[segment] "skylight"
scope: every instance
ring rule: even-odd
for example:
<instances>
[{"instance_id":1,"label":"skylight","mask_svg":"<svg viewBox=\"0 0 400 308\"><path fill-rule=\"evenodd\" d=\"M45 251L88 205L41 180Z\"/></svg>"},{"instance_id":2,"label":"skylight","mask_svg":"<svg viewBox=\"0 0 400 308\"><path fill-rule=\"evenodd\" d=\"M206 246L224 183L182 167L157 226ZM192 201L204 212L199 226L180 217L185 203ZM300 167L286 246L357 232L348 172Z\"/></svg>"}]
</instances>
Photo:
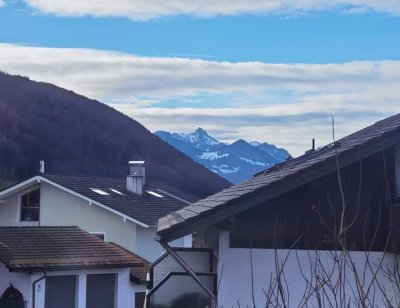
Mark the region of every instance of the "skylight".
<instances>
[{"instance_id":1,"label":"skylight","mask_svg":"<svg viewBox=\"0 0 400 308\"><path fill-rule=\"evenodd\" d=\"M109 190L117 194L124 196L125 195L121 192L113 188L109 188Z\"/></svg>"},{"instance_id":2,"label":"skylight","mask_svg":"<svg viewBox=\"0 0 400 308\"><path fill-rule=\"evenodd\" d=\"M145 191L150 194L159 198L163 198L164 196L153 191L147 190Z\"/></svg>"},{"instance_id":3,"label":"skylight","mask_svg":"<svg viewBox=\"0 0 400 308\"><path fill-rule=\"evenodd\" d=\"M100 189L96 188L91 188L89 189L96 193L102 195L110 195L110 194Z\"/></svg>"}]
</instances>

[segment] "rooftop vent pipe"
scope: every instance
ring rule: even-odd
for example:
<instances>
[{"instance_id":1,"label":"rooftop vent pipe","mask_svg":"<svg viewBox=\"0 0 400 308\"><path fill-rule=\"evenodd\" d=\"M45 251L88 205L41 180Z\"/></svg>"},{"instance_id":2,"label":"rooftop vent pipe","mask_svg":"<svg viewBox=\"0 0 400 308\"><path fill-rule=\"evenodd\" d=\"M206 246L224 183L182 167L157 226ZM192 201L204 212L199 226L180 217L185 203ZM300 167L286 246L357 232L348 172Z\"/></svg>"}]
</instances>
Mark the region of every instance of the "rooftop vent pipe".
<instances>
[{"instance_id":1,"label":"rooftop vent pipe","mask_svg":"<svg viewBox=\"0 0 400 308\"><path fill-rule=\"evenodd\" d=\"M44 160L40 160L40 167L39 172L42 174L46 173L45 172L45 164Z\"/></svg>"},{"instance_id":2,"label":"rooftop vent pipe","mask_svg":"<svg viewBox=\"0 0 400 308\"><path fill-rule=\"evenodd\" d=\"M129 161L130 171L130 172L127 178L127 190L136 194L141 195L143 194L143 189L145 182L145 161Z\"/></svg>"},{"instance_id":3,"label":"rooftop vent pipe","mask_svg":"<svg viewBox=\"0 0 400 308\"><path fill-rule=\"evenodd\" d=\"M309 154L315 151L315 140L313 137L312 142L312 148L309 150L305 151L305 154Z\"/></svg>"}]
</instances>

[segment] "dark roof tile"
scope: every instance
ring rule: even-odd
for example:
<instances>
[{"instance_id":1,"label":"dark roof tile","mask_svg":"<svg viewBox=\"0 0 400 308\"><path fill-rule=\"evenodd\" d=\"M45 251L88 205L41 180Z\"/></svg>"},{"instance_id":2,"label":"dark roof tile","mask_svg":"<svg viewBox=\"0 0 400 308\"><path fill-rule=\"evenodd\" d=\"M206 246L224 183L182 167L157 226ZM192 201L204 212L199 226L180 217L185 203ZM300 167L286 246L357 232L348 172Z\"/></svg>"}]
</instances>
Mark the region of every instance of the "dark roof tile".
<instances>
[{"instance_id":1,"label":"dark roof tile","mask_svg":"<svg viewBox=\"0 0 400 308\"><path fill-rule=\"evenodd\" d=\"M171 212L181 209L189 204L199 199L170 185L159 181L147 181L144 188L145 192L142 196L126 190L126 180L109 178L65 175L47 174L40 174L45 178L77 193L104 205L123 214L147 225L155 225L158 219ZM110 195L101 195L91 190L91 188L96 188L106 192ZM153 191L164 196L161 198L153 195L146 192L146 190ZM123 195L114 192L109 189L114 189L122 193ZM188 202L181 201L182 199Z\"/></svg>"}]
</instances>

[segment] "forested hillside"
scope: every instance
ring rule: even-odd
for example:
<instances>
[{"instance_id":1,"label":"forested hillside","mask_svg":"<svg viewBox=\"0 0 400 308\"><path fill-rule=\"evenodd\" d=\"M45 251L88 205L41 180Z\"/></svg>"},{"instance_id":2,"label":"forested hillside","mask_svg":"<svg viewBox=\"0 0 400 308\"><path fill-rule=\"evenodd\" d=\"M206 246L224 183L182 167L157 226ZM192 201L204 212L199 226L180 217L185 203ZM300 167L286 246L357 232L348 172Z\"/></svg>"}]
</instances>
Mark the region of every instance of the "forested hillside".
<instances>
[{"instance_id":1,"label":"forested hillside","mask_svg":"<svg viewBox=\"0 0 400 308\"><path fill-rule=\"evenodd\" d=\"M128 174L128 160L144 160L148 163L146 171L148 178L163 180L200 197L214 193L228 186L228 182L195 162L155 136L138 122L106 105L50 84L34 82L27 78L0 73L0 182L6 182L20 180L37 173L40 160L45 160L46 171L54 173L96 175L114 177L123 177Z\"/></svg>"}]
</instances>

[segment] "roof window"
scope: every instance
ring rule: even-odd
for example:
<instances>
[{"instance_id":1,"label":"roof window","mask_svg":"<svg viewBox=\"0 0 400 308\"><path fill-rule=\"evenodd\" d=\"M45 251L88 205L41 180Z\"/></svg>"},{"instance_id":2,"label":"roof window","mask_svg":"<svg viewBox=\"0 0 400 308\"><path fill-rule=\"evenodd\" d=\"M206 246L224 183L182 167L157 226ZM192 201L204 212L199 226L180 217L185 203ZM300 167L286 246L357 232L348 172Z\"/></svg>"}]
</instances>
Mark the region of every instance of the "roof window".
<instances>
[{"instance_id":1,"label":"roof window","mask_svg":"<svg viewBox=\"0 0 400 308\"><path fill-rule=\"evenodd\" d=\"M113 188L109 188L109 190L119 195L120 195L124 196L125 195L121 192Z\"/></svg>"},{"instance_id":2,"label":"roof window","mask_svg":"<svg viewBox=\"0 0 400 308\"><path fill-rule=\"evenodd\" d=\"M110 194L100 189L96 188L91 188L89 189L96 193L102 195L110 195Z\"/></svg>"},{"instance_id":3,"label":"roof window","mask_svg":"<svg viewBox=\"0 0 400 308\"><path fill-rule=\"evenodd\" d=\"M146 190L147 193L150 194L159 198L163 198L164 196L160 194L150 190Z\"/></svg>"}]
</instances>

